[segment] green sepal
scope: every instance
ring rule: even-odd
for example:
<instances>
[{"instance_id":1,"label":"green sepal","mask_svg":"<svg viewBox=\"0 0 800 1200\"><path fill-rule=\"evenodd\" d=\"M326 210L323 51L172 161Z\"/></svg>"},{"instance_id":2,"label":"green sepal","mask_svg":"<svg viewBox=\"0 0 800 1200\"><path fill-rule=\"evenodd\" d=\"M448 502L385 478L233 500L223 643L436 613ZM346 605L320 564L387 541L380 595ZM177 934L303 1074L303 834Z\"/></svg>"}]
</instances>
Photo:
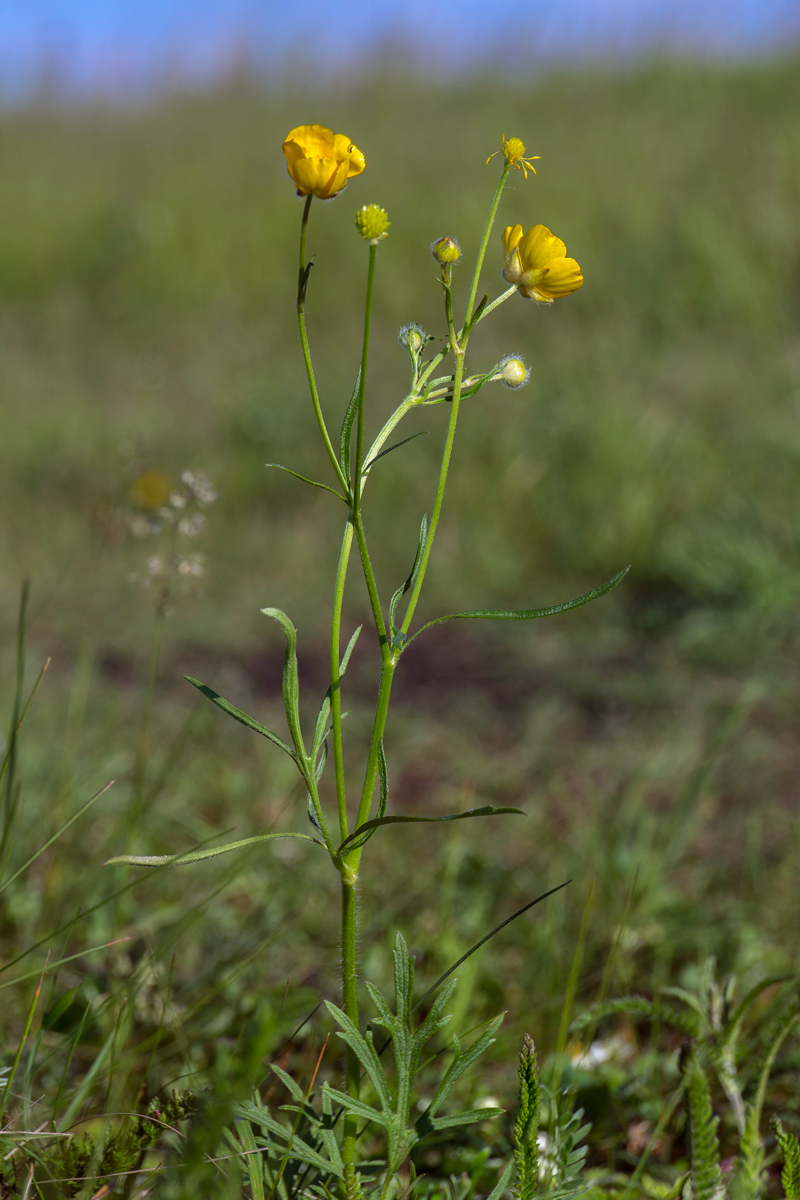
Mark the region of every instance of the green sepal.
<instances>
[{"instance_id":1,"label":"green sepal","mask_svg":"<svg viewBox=\"0 0 800 1200\"><path fill-rule=\"evenodd\" d=\"M242 724L263 736L278 746L297 762L296 754L286 742L273 732L232 704L211 688L190 676L183 677L194 686L216 706Z\"/></svg>"},{"instance_id":2,"label":"green sepal","mask_svg":"<svg viewBox=\"0 0 800 1200\"><path fill-rule=\"evenodd\" d=\"M308 835L297 833L272 833L251 837L210 849L193 851L172 856L144 856L122 855L108 860L102 865L139 865L152 867L168 865L180 866L215 857L234 850L265 841L283 838L295 838L312 842L319 845L324 845L319 840Z\"/></svg>"},{"instance_id":3,"label":"green sepal","mask_svg":"<svg viewBox=\"0 0 800 1200\"><path fill-rule=\"evenodd\" d=\"M556 615L579 608L605 595L618 585L629 571L629 565L615 575L612 579L572 600L557 605L534 609L512 610L472 610L444 616L429 621L413 634L408 640L408 645L425 630L441 623L453 620L466 619L532 620Z\"/></svg>"},{"instance_id":4,"label":"green sepal","mask_svg":"<svg viewBox=\"0 0 800 1200\"><path fill-rule=\"evenodd\" d=\"M395 614L398 603L414 584L420 567L421 559L427 536L427 514L424 514L421 523L417 550L411 571L402 586L392 595L389 606L389 613L390 629L393 643L398 631L395 622Z\"/></svg>"},{"instance_id":5,"label":"green sepal","mask_svg":"<svg viewBox=\"0 0 800 1200\"><path fill-rule=\"evenodd\" d=\"M346 478L350 482L351 470L351 446L352 430L357 412L361 375L361 366L359 368L354 388L343 421L340 434L340 465Z\"/></svg>"},{"instance_id":6,"label":"green sepal","mask_svg":"<svg viewBox=\"0 0 800 1200\"><path fill-rule=\"evenodd\" d=\"M336 855L341 855L344 851L358 848L353 845L354 840L382 826L403 823L423 823L453 821L478 817L506 814L526 815L523 810L509 807L497 807L489 805L459 813L443 816L403 816L399 815L385 816L372 819L359 826L339 847Z\"/></svg>"},{"instance_id":7,"label":"green sepal","mask_svg":"<svg viewBox=\"0 0 800 1200\"><path fill-rule=\"evenodd\" d=\"M265 467L272 467L280 470L293 476L297 479L312 486L328 491L347 504L347 499L338 490L318 481L313 480L279 463L273 462L265 463Z\"/></svg>"}]
</instances>

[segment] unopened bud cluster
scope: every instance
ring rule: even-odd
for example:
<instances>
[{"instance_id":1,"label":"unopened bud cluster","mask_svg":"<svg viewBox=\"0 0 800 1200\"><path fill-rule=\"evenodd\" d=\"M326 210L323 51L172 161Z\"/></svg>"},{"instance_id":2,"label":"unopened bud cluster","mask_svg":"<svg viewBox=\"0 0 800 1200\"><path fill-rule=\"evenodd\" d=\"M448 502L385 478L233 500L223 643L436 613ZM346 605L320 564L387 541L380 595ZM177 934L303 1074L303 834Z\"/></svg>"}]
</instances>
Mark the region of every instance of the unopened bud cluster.
<instances>
[{"instance_id":1,"label":"unopened bud cluster","mask_svg":"<svg viewBox=\"0 0 800 1200\"><path fill-rule=\"evenodd\" d=\"M428 335L416 322L402 327L398 332L398 340L401 345L407 349L412 356L416 356L421 353L428 340Z\"/></svg>"},{"instance_id":2,"label":"unopened bud cluster","mask_svg":"<svg viewBox=\"0 0 800 1200\"><path fill-rule=\"evenodd\" d=\"M442 237L434 242L431 247L431 254L435 261L442 266L454 264L461 258L461 249L458 243L455 239L448 237Z\"/></svg>"},{"instance_id":3,"label":"unopened bud cluster","mask_svg":"<svg viewBox=\"0 0 800 1200\"><path fill-rule=\"evenodd\" d=\"M390 223L387 212L376 204L369 204L359 209L356 216L356 226L361 236L373 246L387 236Z\"/></svg>"},{"instance_id":4,"label":"unopened bud cluster","mask_svg":"<svg viewBox=\"0 0 800 1200\"><path fill-rule=\"evenodd\" d=\"M499 363L499 372L502 382L511 389L520 388L529 382L530 370L522 358L518 356L507 356Z\"/></svg>"}]
</instances>

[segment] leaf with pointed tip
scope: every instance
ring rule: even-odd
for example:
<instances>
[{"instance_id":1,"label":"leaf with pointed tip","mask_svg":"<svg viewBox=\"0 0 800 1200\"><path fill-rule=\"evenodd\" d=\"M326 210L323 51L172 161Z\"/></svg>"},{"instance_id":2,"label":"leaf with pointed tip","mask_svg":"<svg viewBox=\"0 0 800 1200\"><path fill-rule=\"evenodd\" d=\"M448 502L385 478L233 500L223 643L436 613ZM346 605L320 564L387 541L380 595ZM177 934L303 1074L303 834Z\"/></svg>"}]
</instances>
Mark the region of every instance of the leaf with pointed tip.
<instances>
[{"instance_id":1,"label":"leaf with pointed tip","mask_svg":"<svg viewBox=\"0 0 800 1200\"><path fill-rule=\"evenodd\" d=\"M501 1200L507 1191L515 1164L513 1158L507 1165L494 1188L485 1200Z\"/></svg>"},{"instance_id":2,"label":"leaf with pointed tip","mask_svg":"<svg viewBox=\"0 0 800 1200\"><path fill-rule=\"evenodd\" d=\"M612 579L572 600L557 605L535 609L511 610L471 610L439 617L426 623L407 640L406 645L410 645L422 632L434 626L452 620L475 619L530 620L557 615L579 608L605 595L618 585L630 569L629 565L616 574Z\"/></svg>"},{"instance_id":3,"label":"leaf with pointed tip","mask_svg":"<svg viewBox=\"0 0 800 1200\"><path fill-rule=\"evenodd\" d=\"M218 707L240 723L260 734L284 750L293 760L297 761L296 755L289 745L273 732L232 704L211 688L190 676L183 677L194 686Z\"/></svg>"},{"instance_id":4,"label":"leaf with pointed tip","mask_svg":"<svg viewBox=\"0 0 800 1200\"><path fill-rule=\"evenodd\" d=\"M380 790L379 795L378 822L384 817L388 799L388 773L382 737L378 743L378 769ZM377 826L375 826L356 839L353 834L354 841L346 848L350 850L362 848L375 833Z\"/></svg>"},{"instance_id":5,"label":"leaf with pointed tip","mask_svg":"<svg viewBox=\"0 0 800 1200\"><path fill-rule=\"evenodd\" d=\"M328 1095L339 1103L342 1107L365 1120L372 1122L384 1127L388 1126L391 1120L391 1114L385 1114L364 1102L349 1096L345 1093L331 1087L326 1081L323 1086Z\"/></svg>"},{"instance_id":6,"label":"leaf with pointed tip","mask_svg":"<svg viewBox=\"0 0 800 1200\"><path fill-rule=\"evenodd\" d=\"M393 638L397 631L395 623L395 611L400 600L414 584L420 567L421 558L427 537L427 514L424 514L421 523L417 549L411 571L402 586L392 595L389 606L390 630Z\"/></svg>"},{"instance_id":7,"label":"leaf with pointed tip","mask_svg":"<svg viewBox=\"0 0 800 1200\"><path fill-rule=\"evenodd\" d=\"M422 823L452 821L480 817L507 814L527 815L521 810L509 807L497 807L489 805L451 815L431 817L417 816L401 816L397 815L375 818L366 822L360 826L340 845L337 854L355 848L352 844L356 838L362 838L364 834L385 825L405 823Z\"/></svg>"},{"instance_id":8,"label":"leaf with pointed tip","mask_svg":"<svg viewBox=\"0 0 800 1200\"><path fill-rule=\"evenodd\" d=\"M286 716L296 753L296 760L303 770L309 766L301 730L299 712L299 684L296 648L297 644L297 631L290 619L281 609L268 607L259 611L280 623L285 634L287 642L284 661L283 680L283 694Z\"/></svg>"},{"instance_id":9,"label":"leaf with pointed tip","mask_svg":"<svg viewBox=\"0 0 800 1200\"><path fill-rule=\"evenodd\" d=\"M359 368L354 389L343 420L340 436L340 465L345 476L349 482L351 471L351 446L352 428L357 414L361 375L361 366Z\"/></svg>"},{"instance_id":10,"label":"leaf with pointed tip","mask_svg":"<svg viewBox=\"0 0 800 1200\"><path fill-rule=\"evenodd\" d=\"M312 745L311 757L315 762L317 754L326 734L324 733L331 707L332 689L329 685L321 704ZM351 637L339 667L339 683L346 672L353 650L364 625L359 625Z\"/></svg>"},{"instance_id":11,"label":"leaf with pointed tip","mask_svg":"<svg viewBox=\"0 0 800 1200\"><path fill-rule=\"evenodd\" d=\"M122 855L108 860L102 865L117 865L122 864L154 867L167 865L180 866L212 858L228 852L261 842L283 838L295 838L312 842L319 845L323 844L317 839L304 834L294 833L270 833L244 839L218 847L189 852L172 856L144 856Z\"/></svg>"},{"instance_id":12,"label":"leaf with pointed tip","mask_svg":"<svg viewBox=\"0 0 800 1200\"><path fill-rule=\"evenodd\" d=\"M466 1110L443 1117L435 1117L430 1119L431 1131L439 1131L449 1128L461 1126L493 1118L503 1114L505 1110L494 1107L487 1107L482 1109ZM424 1136L420 1127L420 1137Z\"/></svg>"},{"instance_id":13,"label":"leaf with pointed tip","mask_svg":"<svg viewBox=\"0 0 800 1200\"><path fill-rule=\"evenodd\" d=\"M320 489L328 491L347 504L346 498L338 490L318 481L313 480L279 463L271 462L264 465L267 467L273 467L291 475L303 482Z\"/></svg>"},{"instance_id":14,"label":"leaf with pointed tip","mask_svg":"<svg viewBox=\"0 0 800 1200\"><path fill-rule=\"evenodd\" d=\"M388 454L420 436L426 435L429 431L420 431L409 436L381 451L372 458L362 469L362 476L366 475L377 461Z\"/></svg>"}]
</instances>

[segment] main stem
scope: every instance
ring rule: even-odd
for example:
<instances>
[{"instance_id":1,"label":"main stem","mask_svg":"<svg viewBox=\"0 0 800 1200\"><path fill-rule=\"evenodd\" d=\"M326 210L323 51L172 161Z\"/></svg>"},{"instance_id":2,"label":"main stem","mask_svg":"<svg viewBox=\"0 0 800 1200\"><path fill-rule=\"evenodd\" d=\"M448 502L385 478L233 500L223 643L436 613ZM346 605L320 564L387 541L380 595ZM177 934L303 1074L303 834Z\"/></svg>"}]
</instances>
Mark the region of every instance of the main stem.
<instances>
[{"instance_id":1,"label":"main stem","mask_svg":"<svg viewBox=\"0 0 800 1200\"><path fill-rule=\"evenodd\" d=\"M346 839L348 831L341 737L341 702L339 684L339 650L342 600L345 576L354 532L357 540L374 619L383 655L385 651L386 635L377 588L369 556L361 515L362 480L364 461L364 417L376 251L378 245L370 244L356 427L356 450L352 481L347 481L346 491L351 498L351 508L341 550L335 595L331 643L332 711L338 806L342 840ZM357 1028L359 1024L357 981L357 872L346 857L340 865L341 885L341 951L343 1004L345 1013ZM346 1085L348 1094L355 1098L359 1097L361 1068L356 1053L348 1045L346 1053ZM351 1115L345 1117L342 1152L345 1166L353 1168L358 1121Z\"/></svg>"}]
</instances>

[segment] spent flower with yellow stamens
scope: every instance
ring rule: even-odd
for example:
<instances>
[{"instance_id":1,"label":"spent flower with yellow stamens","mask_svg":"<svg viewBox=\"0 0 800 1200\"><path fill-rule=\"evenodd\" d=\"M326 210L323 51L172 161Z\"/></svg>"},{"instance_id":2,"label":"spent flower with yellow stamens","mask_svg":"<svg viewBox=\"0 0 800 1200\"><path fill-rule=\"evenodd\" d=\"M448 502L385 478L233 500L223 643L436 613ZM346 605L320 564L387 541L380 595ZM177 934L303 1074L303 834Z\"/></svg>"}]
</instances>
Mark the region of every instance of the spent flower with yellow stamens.
<instances>
[{"instance_id":1,"label":"spent flower with yellow stamens","mask_svg":"<svg viewBox=\"0 0 800 1200\"><path fill-rule=\"evenodd\" d=\"M329 128L321 125L303 125L291 130L282 146L287 163L288 173L295 184L299 196L313 195L321 199L330 199L343 189L350 178L361 173L365 166L364 154L355 147L347 136L333 133Z\"/></svg>"},{"instance_id":2,"label":"spent flower with yellow stamens","mask_svg":"<svg viewBox=\"0 0 800 1200\"><path fill-rule=\"evenodd\" d=\"M363 205L358 211L356 217L356 226L362 237L372 245L376 245L387 236L390 223L387 212L376 204Z\"/></svg>"},{"instance_id":3,"label":"spent flower with yellow stamens","mask_svg":"<svg viewBox=\"0 0 800 1200\"><path fill-rule=\"evenodd\" d=\"M525 146L521 139L517 138L506 139L504 134L501 150L494 152L486 161L486 165L498 153L502 153L509 165L523 171L526 180L527 178L527 168L535 174L537 173L532 161L540 160L541 156L537 155L527 156Z\"/></svg>"},{"instance_id":4,"label":"spent flower with yellow stamens","mask_svg":"<svg viewBox=\"0 0 800 1200\"><path fill-rule=\"evenodd\" d=\"M504 277L510 284L516 284L521 295L527 298L550 304L556 299L577 290L583 284L583 277L577 261L567 257L565 244L544 225L536 225L523 235L522 225L507 226L502 235L505 262Z\"/></svg>"}]
</instances>

